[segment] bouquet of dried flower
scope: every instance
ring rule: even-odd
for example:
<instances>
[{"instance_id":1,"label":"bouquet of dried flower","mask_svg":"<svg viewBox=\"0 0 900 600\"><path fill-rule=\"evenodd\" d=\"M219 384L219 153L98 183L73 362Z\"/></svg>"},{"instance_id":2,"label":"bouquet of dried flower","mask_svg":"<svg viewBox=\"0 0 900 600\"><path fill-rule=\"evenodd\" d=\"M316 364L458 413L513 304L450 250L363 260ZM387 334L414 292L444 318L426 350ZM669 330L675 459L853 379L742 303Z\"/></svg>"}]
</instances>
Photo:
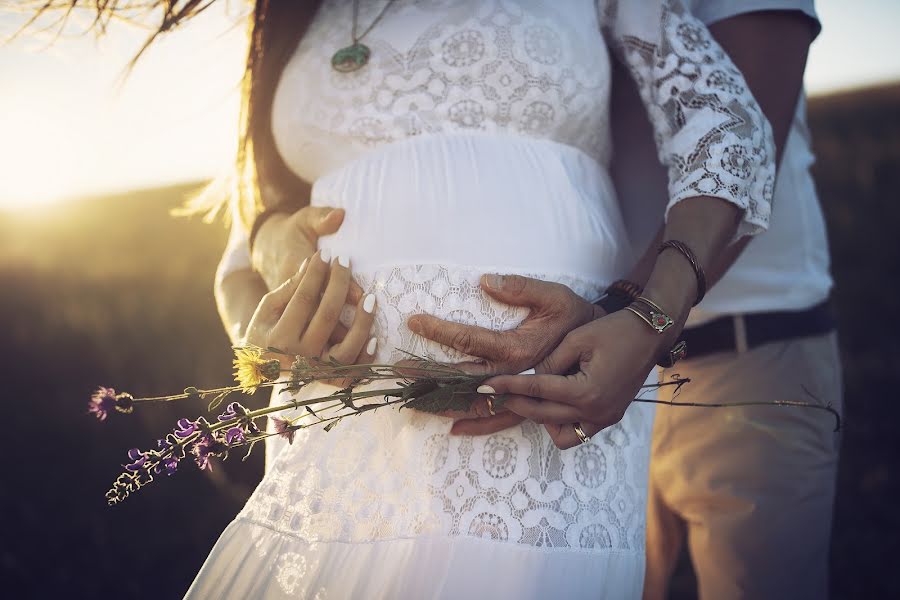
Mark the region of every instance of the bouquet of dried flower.
<instances>
[{"instance_id":1,"label":"bouquet of dried flower","mask_svg":"<svg viewBox=\"0 0 900 600\"><path fill-rule=\"evenodd\" d=\"M284 386L284 391L295 392L314 382L343 382L333 393L321 397L291 400L262 409L250 410L237 401L228 403L225 410L211 422L202 416L194 420L179 419L173 431L157 441L158 448L144 451L134 447L128 451L129 462L105 496L110 506L122 502L133 492L154 481L154 476L175 474L182 459L190 455L200 469L212 469L212 457L224 459L236 448L247 447L246 458L256 443L276 434L291 443L297 430L317 426L329 431L343 419L390 406L434 413L469 410L479 385L494 375L473 375L456 367L413 355L401 365L374 364L354 365L309 360L301 356L290 356L279 350L248 346L235 348L234 368L237 385L207 390L189 387L179 394L141 398L100 386L90 398L89 411L103 422L110 412L130 414L138 405L194 399L208 400L208 411L214 411L233 393L252 393L263 387ZM633 401L680 406L719 408L755 405L793 406L829 411L835 416L837 432L841 418L833 408L819 404L793 401L751 402L715 405L637 397ZM666 386L676 386L676 392L690 380L676 376L670 381L642 386L644 392ZM275 433L266 433L257 425L258 418L273 415ZM395 387L359 390L355 388L382 380ZM304 408L302 415L291 418L275 416L279 412ZM504 397L498 394L493 401L493 407L502 406ZM293 361L286 370L279 355Z\"/></svg>"}]
</instances>

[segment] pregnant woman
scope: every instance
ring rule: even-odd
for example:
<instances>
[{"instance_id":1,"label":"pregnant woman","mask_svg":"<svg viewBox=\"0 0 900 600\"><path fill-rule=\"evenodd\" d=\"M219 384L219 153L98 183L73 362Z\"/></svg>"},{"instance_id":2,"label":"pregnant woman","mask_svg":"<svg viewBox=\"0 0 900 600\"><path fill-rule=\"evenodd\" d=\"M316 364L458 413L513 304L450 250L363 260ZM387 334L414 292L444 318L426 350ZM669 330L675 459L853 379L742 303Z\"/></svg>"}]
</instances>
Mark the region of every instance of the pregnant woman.
<instances>
[{"instance_id":1,"label":"pregnant woman","mask_svg":"<svg viewBox=\"0 0 900 600\"><path fill-rule=\"evenodd\" d=\"M299 274L280 289L279 317L293 319L292 343L309 355L328 354L326 337L351 338L340 349L355 359L396 362L410 352L453 363L470 358L416 335L407 327L410 316L421 313L496 330L516 327L529 311L504 304L480 288L484 274L519 274L559 284L591 301L632 266L637 258L625 234L607 168L611 158L608 102L612 51L629 68L656 129L659 154L671 173L665 238L683 241L702 265L737 237L766 228L774 176L774 152L769 127L739 74L705 29L676 1L406 0L326 0L302 22L295 2L257 2L251 53L249 134L261 203L245 193L235 202L237 221L219 277L232 282L224 302L226 320L238 320L227 308L262 296L260 279L246 270L247 239L274 232L273 210L293 210L304 202L281 182L312 182L308 214L330 215L296 234L326 234ZM331 432L299 431L292 443L272 437L265 476L242 511L223 533L187 594L192 598L637 598L642 591L648 458L653 411L635 402L615 415L619 423L542 424L526 421L486 436L450 435L453 418L387 408L342 422ZM661 252L643 294L676 324L661 336L638 315L623 310L600 319L619 351L608 362L620 365L607 387L632 398L698 296L697 280L680 252ZM348 295L359 302L335 328L335 301ZM335 287L322 298L329 310L315 310L329 268ZM334 388L320 383L300 393L306 398L329 394ZM316 269L316 293L295 293ZM350 291L349 272L363 294ZM265 100L266 76L273 90Z\"/></svg>"}]
</instances>

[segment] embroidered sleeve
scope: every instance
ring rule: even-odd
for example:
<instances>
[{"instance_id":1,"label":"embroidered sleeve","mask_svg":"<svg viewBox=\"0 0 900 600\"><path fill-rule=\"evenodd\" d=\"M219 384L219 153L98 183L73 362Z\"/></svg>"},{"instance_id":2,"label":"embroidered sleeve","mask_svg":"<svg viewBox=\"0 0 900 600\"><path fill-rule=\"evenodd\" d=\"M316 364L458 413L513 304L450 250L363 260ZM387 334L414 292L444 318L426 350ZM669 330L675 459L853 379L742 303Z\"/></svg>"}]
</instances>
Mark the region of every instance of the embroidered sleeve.
<instances>
[{"instance_id":1,"label":"embroidered sleeve","mask_svg":"<svg viewBox=\"0 0 900 600\"><path fill-rule=\"evenodd\" d=\"M618 55L636 83L653 124L660 160L668 168L669 198L666 214L680 200L701 195L717 197L738 205L744 212L737 236L757 234L768 227L775 177L774 144L770 126L740 73L703 24L695 18L677 0L630 1L598 0L598 18L608 43Z\"/></svg>"}]
</instances>

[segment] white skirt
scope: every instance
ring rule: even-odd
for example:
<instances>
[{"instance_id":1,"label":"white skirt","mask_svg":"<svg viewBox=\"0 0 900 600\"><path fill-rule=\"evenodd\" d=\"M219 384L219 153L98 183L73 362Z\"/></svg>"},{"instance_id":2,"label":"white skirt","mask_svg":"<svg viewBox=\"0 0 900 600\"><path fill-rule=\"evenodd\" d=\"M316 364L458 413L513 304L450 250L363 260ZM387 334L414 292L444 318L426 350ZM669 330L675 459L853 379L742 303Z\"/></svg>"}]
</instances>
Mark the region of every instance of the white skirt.
<instances>
[{"instance_id":1,"label":"white skirt","mask_svg":"<svg viewBox=\"0 0 900 600\"><path fill-rule=\"evenodd\" d=\"M267 446L267 473L239 515L223 533L187 594L192 598L540 598L555 597L638 598L641 594L644 565L644 527L652 406L633 403L620 423L598 434L587 444L560 452L541 426L529 422L486 437L450 436L451 419L391 407L344 420L330 432L314 429L299 432L291 446L276 437ZM519 273L565 284L592 301L610 281L623 276L634 260L608 177L600 166L577 149L554 142L493 134L425 135L381 147L315 181L312 204L346 208L346 218L338 234L321 239L320 246L351 257L355 279L377 298L378 362L396 362L406 351L448 362L468 358L410 333L405 322L410 315L422 313L498 330L513 328L527 315L527 309L500 304L482 293L477 284L483 273ZM300 392L305 399L328 394L335 389L317 384ZM272 402L285 402L276 391Z\"/></svg>"}]
</instances>

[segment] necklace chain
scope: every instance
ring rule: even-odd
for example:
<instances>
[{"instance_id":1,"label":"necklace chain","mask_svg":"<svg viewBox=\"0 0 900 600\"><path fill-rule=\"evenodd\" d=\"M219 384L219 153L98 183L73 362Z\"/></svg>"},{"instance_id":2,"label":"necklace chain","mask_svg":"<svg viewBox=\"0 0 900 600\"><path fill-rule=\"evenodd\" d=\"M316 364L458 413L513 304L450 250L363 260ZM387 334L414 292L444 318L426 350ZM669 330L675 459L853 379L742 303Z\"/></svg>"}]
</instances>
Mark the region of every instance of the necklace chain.
<instances>
[{"instance_id":1,"label":"necklace chain","mask_svg":"<svg viewBox=\"0 0 900 600\"><path fill-rule=\"evenodd\" d=\"M352 26L351 37L354 44L358 43L364 36L368 34L381 19L384 15L389 7L393 4L394 0L389 0L382 9L370 25L366 29L363 33L358 36L356 34L358 24L359 0L354 0L354 5Z\"/></svg>"}]
</instances>

